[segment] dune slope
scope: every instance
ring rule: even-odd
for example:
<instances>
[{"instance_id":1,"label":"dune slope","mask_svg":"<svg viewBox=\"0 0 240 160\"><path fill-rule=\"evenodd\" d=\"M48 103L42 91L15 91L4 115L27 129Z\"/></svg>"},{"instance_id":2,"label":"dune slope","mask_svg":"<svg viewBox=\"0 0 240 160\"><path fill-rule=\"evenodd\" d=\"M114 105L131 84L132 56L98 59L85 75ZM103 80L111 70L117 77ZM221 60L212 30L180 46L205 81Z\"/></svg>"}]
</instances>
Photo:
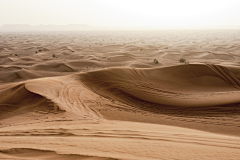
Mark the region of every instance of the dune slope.
<instances>
[{"instance_id":1,"label":"dune slope","mask_svg":"<svg viewBox=\"0 0 240 160\"><path fill-rule=\"evenodd\" d=\"M128 104L130 99L144 102L181 107L188 107L190 106L195 107L221 105L240 102L238 97L239 95L239 86L240 82L237 78L234 73L230 72L226 67L216 65L194 64L189 65L184 65L151 69L115 68L100 71L90 72L79 75L80 79L85 85L93 91L99 94Z\"/></svg>"},{"instance_id":2,"label":"dune slope","mask_svg":"<svg viewBox=\"0 0 240 160\"><path fill-rule=\"evenodd\" d=\"M26 81L13 84L1 85L0 96L3 97L0 102L2 114L1 118L6 122L12 117L13 123L17 123L24 122L24 120L34 118L47 120L52 117L58 118L62 117L80 119L90 119L98 121L106 121L103 119L108 119L138 121L163 124L170 124L166 120L166 115L174 115L172 124L175 125L221 133L238 135L239 128L236 121L232 119L228 120L228 123L224 122L227 115L231 115L238 116L238 107L240 91L239 90L238 69L236 68L233 72L222 66L217 65L197 64L183 65L150 69L120 68L114 68L65 76L39 79ZM188 118L195 119L200 119L200 125L184 125L177 121L187 121ZM210 129L203 127L204 121L202 119L212 118L217 121L210 125L214 125ZM21 115L22 118L14 121L14 115ZM227 124L222 126L216 127L215 123ZM233 127L229 130L225 130L228 125ZM217 119L220 115L221 119ZM184 117L181 119L177 118Z\"/></svg>"},{"instance_id":3,"label":"dune slope","mask_svg":"<svg viewBox=\"0 0 240 160\"><path fill-rule=\"evenodd\" d=\"M0 159L68 159L101 160L105 159L134 160L178 159L239 159L240 153L240 98L240 71L239 30L184 30L174 31L160 30L158 31L102 31L22 33L0 33Z\"/></svg>"}]
</instances>

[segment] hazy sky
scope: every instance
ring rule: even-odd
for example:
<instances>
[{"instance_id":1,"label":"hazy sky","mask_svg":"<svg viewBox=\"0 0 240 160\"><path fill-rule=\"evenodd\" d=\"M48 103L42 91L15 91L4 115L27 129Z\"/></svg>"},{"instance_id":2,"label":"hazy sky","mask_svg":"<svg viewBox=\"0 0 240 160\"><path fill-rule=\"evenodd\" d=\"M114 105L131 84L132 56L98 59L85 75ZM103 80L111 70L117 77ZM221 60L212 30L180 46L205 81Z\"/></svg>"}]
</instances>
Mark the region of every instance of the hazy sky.
<instances>
[{"instance_id":1,"label":"hazy sky","mask_svg":"<svg viewBox=\"0 0 240 160\"><path fill-rule=\"evenodd\" d=\"M240 0L0 0L0 26L4 24L29 24L33 25L46 24L56 24L60 25L71 24L86 24L94 26L181 26L198 26L221 25L240 25Z\"/></svg>"}]
</instances>

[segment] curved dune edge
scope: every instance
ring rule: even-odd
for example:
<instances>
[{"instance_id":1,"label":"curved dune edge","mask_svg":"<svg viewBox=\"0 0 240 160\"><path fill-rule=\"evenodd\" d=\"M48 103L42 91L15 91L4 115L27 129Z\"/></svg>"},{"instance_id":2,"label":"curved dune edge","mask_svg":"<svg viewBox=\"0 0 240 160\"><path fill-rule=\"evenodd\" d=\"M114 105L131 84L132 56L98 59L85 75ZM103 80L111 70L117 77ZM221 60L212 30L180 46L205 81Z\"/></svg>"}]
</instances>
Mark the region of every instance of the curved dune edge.
<instances>
[{"instance_id":1,"label":"curved dune edge","mask_svg":"<svg viewBox=\"0 0 240 160\"><path fill-rule=\"evenodd\" d=\"M58 106L60 110L63 110L69 113L84 117L96 119L102 119L102 117L99 113L85 105L82 101L82 96L88 91L81 84L73 80L69 79L69 77L60 77L56 78L53 78L46 81L47 80L42 80L31 82L25 84L25 87L28 91L41 95L46 98L51 100L54 104Z\"/></svg>"},{"instance_id":2,"label":"curved dune edge","mask_svg":"<svg viewBox=\"0 0 240 160\"><path fill-rule=\"evenodd\" d=\"M26 116L30 115L24 115L31 112L35 113L46 114L56 114L65 113L69 116L76 116L82 118L98 119L102 119L102 116L97 112L85 105L82 101L82 95L87 91L80 83L76 84L76 81L68 84L64 84L61 78L44 78L42 79L32 80L21 83L6 85L2 85L0 89L0 104L1 110L0 119L5 119L19 115Z\"/></svg>"},{"instance_id":3,"label":"curved dune edge","mask_svg":"<svg viewBox=\"0 0 240 160\"><path fill-rule=\"evenodd\" d=\"M35 111L46 112L51 112L55 110L55 107L53 103L44 97L40 95L30 92L26 89L24 84L18 84L16 85L6 85L6 87L1 86L0 95L1 99L0 100L1 113L0 114L0 119L5 119L13 117L19 115L21 115L25 116L27 113Z\"/></svg>"},{"instance_id":4,"label":"curved dune edge","mask_svg":"<svg viewBox=\"0 0 240 160\"><path fill-rule=\"evenodd\" d=\"M103 115L95 109L100 105L103 109L106 106L119 106L131 111L140 110L145 110L153 112L162 108L171 108L171 110L177 110L181 108L195 107L198 111L211 106L230 105L240 102L239 95L240 95L238 75L239 70L216 65L196 64L192 64L151 69L113 68L67 76L37 79L8 85L2 85L0 89L0 94L2 98L0 102L2 111L7 112L19 112L23 113L37 110L46 113L61 113L65 112L70 115L76 115L79 117L94 119L103 119ZM228 107L222 107L227 113ZM222 109L217 112L221 114ZM233 110L230 106L228 110ZM103 102L105 104L99 104Z\"/></svg>"},{"instance_id":5,"label":"curved dune edge","mask_svg":"<svg viewBox=\"0 0 240 160\"><path fill-rule=\"evenodd\" d=\"M190 65L184 65L160 68L152 69L117 68L113 68L105 70L89 72L83 74L77 75L84 84L86 86L94 92L100 95L129 104L134 100L166 105L184 107L195 107L221 105L235 103L239 103L240 101L239 97L240 93L239 87L240 83L239 79L225 67L216 65L194 64Z\"/></svg>"}]
</instances>

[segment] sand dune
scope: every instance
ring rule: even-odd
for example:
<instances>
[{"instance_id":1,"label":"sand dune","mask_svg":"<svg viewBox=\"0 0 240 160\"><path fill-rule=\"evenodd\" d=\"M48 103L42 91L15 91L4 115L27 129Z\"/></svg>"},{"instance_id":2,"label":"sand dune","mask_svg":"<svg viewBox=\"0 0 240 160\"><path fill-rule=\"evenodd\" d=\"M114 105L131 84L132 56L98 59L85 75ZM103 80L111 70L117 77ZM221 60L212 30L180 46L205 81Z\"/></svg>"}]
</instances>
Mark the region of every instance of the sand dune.
<instances>
[{"instance_id":1,"label":"sand dune","mask_svg":"<svg viewBox=\"0 0 240 160\"><path fill-rule=\"evenodd\" d=\"M239 46L240 39L232 38L240 33L236 31L202 31L148 31L144 32L110 31L44 33L6 33L1 35L0 44L0 153L0 159L112 159L216 159L238 159L240 155L239 149L240 123L240 89ZM185 62L181 63L180 58L185 58Z\"/></svg>"},{"instance_id":2,"label":"sand dune","mask_svg":"<svg viewBox=\"0 0 240 160\"><path fill-rule=\"evenodd\" d=\"M7 104L7 106L13 105L13 112L9 106L7 112L16 114L15 108L22 108L26 102L18 99L18 98L35 103L32 99L36 94L40 102L44 101L43 106L38 104L38 111L45 113L45 118L50 113L64 113L68 117L76 116L79 118L85 118L99 120L109 119L109 114L111 119L122 120L126 120L126 117L121 117L125 112L137 114L134 116L140 116L147 113L151 117L145 122L153 122L151 115L155 116L160 113L166 113L172 115L183 116L190 111L189 115L194 116L196 119L204 117L219 116L225 117L234 111L239 102L239 82L235 67L235 73L228 70L226 67L214 65L196 64L189 65L184 65L151 69L118 68L114 68L65 76L32 80L11 84L2 85L1 93L2 97L6 97L1 102L2 105ZM118 118L112 118L111 112L119 109L125 111L118 114ZM228 122L235 128L235 132L239 130L237 123L230 121ZM233 133L219 130L214 132L233 134L236 135L236 132ZM30 103L32 107L32 112L35 112L36 106ZM108 110L110 106L110 112L102 113L106 108ZM50 104L46 107L45 101ZM224 118L220 119L223 123ZM17 98L17 101L11 101ZM140 121L136 119L132 121ZM13 96L19 96L16 98Z\"/></svg>"},{"instance_id":3,"label":"sand dune","mask_svg":"<svg viewBox=\"0 0 240 160\"><path fill-rule=\"evenodd\" d=\"M193 64L191 65L185 65L153 69L142 70L138 69L127 69L119 68L100 71L89 72L79 76L83 83L95 92L110 97L114 96L114 98L127 97L137 98L143 101L147 101L152 103L176 106L187 106L185 107L193 106L207 106L220 105L234 103L239 103L239 86L240 82L233 73L228 71L228 69L222 66L212 65Z\"/></svg>"},{"instance_id":4,"label":"sand dune","mask_svg":"<svg viewBox=\"0 0 240 160\"><path fill-rule=\"evenodd\" d=\"M74 72L75 70L66 64L65 63L57 62L53 63L55 62L51 62L51 63L40 64L36 65L33 67L32 68L36 70L44 70L49 71L47 70L51 71L64 72Z\"/></svg>"}]
</instances>

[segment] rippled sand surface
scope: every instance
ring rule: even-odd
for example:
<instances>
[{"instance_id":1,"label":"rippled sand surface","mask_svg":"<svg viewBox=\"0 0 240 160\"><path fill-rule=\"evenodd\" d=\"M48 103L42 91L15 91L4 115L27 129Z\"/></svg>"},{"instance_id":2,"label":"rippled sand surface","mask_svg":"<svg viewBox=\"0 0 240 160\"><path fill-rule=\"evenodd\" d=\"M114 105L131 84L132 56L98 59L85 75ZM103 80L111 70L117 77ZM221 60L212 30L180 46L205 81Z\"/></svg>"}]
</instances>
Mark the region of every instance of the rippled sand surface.
<instances>
[{"instance_id":1,"label":"rippled sand surface","mask_svg":"<svg viewBox=\"0 0 240 160\"><path fill-rule=\"evenodd\" d=\"M240 30L164 30L160 31L102 31L22 33L0 33L0 159L68 159L99 160L124 159L129 160L150 159L238 159L240 155L240 59Z\"/></svg>"}]
</instances>

